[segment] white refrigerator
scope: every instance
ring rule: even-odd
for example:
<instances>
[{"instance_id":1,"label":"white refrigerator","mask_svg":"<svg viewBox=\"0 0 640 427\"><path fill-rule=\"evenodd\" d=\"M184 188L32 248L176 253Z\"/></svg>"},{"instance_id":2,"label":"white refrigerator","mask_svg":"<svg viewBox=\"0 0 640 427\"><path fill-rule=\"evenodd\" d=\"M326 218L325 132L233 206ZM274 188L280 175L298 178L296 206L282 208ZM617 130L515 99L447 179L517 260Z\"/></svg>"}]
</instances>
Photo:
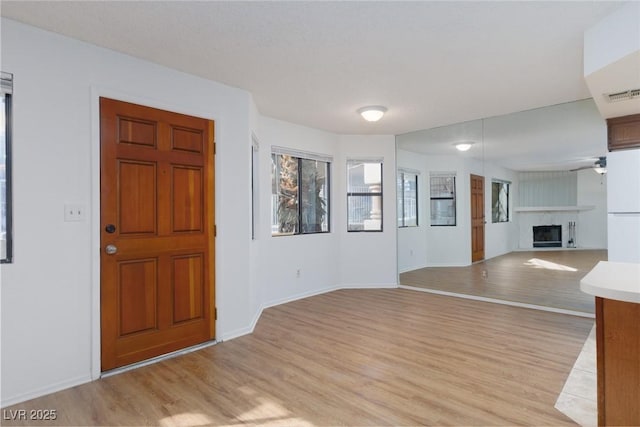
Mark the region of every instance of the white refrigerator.
<instances>
[{"instance_id":1,"label":"white refrigerator","mask_svg":"<svg viewBox=\"0 0 640 427\"><path fill-rule=\"evenodd\" d=\"M607 156L607 200L608 222L608 261L623 262L640 263L640 149L609 152Z\"/></svg>"}]
</instances>

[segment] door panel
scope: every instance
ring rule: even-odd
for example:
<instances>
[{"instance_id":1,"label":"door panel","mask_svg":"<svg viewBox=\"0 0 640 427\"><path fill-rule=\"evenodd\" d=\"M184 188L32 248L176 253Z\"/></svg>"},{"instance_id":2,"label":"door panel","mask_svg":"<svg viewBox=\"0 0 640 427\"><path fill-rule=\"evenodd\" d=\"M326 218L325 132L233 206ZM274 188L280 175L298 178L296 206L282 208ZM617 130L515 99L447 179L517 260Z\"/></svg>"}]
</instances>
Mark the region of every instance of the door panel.
<instances>
[{"instance_id":1,"label":"door panel","mask_svg":"<svg viewBox=\"0 0 640 427\"><path fill-rule=\"evenodd\" d=\"M181 257L177 257L173 259L174 307L174 311L173 324L202 317L203 311L203 299L204 295L203 280L203 258L202 254L197 254Z\"/></svg>"},{"instance_id":2,"label":"door panel","mask_svg":"<svg viewBox=\"0 0 640 427\"><path fill-rule=\"evenodd\" d=\"M153 357L212 339L215 331L214 306L214 198L213 125L212 121L127 103L101 98L101 301L102 371ZM111 254L105 252L108 245L115 247L117 252Z\"/></svg>"},{"instance_id":3,"label":"door panel","mask_svg":"<svg viewBox=\"0 0 640 427\"><path fill-rule=\"evenodd\" d=\"M117 142L120 144L134 144L152 147L156 147L157 139L157 123L153 121L143 121L139 119L137 120L124 117L119 117L117 124L119 137Z\"/></svg>"},{"instance_id":4,"label":"door panel","mask_svg":"<svg viewBox=\"0 0 640 427\"><path fill-rule=\"evenodd\" d=\"M485 239L484 235L485 229L484 204L484 177L475 175L471 175L471 180L470 184L471 192L471 242L472 262L483 260L485 255L484 250Z\"/></svg>"},{"instance_id":5,"label":"door panel","mask_svg":"<svg viewBox=\"0 0 640 427\"><path fill-rule=\"evenodd\" d=\"M156 314L157 300L157 259L145 259L123 262L119 263L118 290L120 313L120 326L118 336L124 336L128 334L157 328L157 318Z\"/></svg>"},{"instance_id":6,"label":"door panel","mask_svg":"<svg viewBox=\"0 0 640 427\"><path fill-rule=\"evenodd\" d=\"M203 149L203 138L202 133L196 130L190 129L172 127L172 148L175 150L179 150L198 153L201 153Z\"/></svg>"},{"instance_id":7,"label":"door panel","mask_svg":"<svg viewBox=\"0 0 640 427\"><path fill-rule=\"evenodd\" d=\"M156 233L157 218L156 195L157 188L156 181L157 172L155 163L124 161L118 161L117 191L118 209L120 215L118 221L120 225L120 234L133 234Z\"/></svg>"},{"instance_id":8,"label":"door panel","mask_svg":"<svg viewBox=\"0 0 640 427\"><path fill-rule=\"evenodd\" d=\"M173 232L189 232L202 230L203 212L203 200L202 186L203 174L201 168L174 166L172 168L172 190Z\"/></svg>"}]
</instances>

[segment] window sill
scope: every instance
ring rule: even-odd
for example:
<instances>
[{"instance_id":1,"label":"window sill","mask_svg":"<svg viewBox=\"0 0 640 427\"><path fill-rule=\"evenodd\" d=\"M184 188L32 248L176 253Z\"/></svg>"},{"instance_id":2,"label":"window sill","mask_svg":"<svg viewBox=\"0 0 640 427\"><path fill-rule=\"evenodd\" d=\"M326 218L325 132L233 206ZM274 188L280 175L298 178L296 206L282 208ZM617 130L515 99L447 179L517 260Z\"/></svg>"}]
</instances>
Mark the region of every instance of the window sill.
<instances>
[{"instance_id":1,"label":"window sill","mask_svg":"<svg viewBox=\"0 0 640 427\"><path fill-rule=\"evenodd\" d=\"M596 209L594 205L587 205L585 206L552 206L530 207L518 207L514 208L514 212L559 212L584 211Z\"/></svg>"}]
</instances>

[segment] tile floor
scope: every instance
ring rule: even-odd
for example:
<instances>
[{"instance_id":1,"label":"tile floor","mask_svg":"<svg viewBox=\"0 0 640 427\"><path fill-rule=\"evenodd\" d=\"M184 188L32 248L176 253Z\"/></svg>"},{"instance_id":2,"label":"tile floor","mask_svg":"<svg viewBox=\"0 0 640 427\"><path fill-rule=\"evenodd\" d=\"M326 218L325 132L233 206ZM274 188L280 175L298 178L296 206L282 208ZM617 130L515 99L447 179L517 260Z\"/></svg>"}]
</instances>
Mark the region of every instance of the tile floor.
<instances>
[{"instance_id":1,"label":"tile floor","mask_svg":"<svg viewBox=\"0 0 640 427\"><path fill-rule=\"evenodd\" d=\"M581 426L597 426L597 389L596 356L595 325L594 325L584 345L556 402L554 407L572 419Z\"/></svg>"}]
</instances>

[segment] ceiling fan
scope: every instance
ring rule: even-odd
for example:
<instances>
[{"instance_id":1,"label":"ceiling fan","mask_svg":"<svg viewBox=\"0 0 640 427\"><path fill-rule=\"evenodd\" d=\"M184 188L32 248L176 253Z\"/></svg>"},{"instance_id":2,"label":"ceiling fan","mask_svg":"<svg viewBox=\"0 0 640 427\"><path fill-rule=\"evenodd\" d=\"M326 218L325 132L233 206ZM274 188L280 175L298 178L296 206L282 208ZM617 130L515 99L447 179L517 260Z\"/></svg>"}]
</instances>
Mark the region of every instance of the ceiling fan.
<instances>
[{"instance_id":1,"label":"ceiling fan","mask_svg":"<svg viewBox=\"0 0 640 427\"><path fill-rule=\"evenodd\" d=\"M570 170L573 171L577 171L587 169L592 169L597 173L601 175L606 174L607 172L606 166L607 166L606 158L605 156L601 156L595 161L593 165L589 166L585 166Z\"/></svg>"}]
</instances>

